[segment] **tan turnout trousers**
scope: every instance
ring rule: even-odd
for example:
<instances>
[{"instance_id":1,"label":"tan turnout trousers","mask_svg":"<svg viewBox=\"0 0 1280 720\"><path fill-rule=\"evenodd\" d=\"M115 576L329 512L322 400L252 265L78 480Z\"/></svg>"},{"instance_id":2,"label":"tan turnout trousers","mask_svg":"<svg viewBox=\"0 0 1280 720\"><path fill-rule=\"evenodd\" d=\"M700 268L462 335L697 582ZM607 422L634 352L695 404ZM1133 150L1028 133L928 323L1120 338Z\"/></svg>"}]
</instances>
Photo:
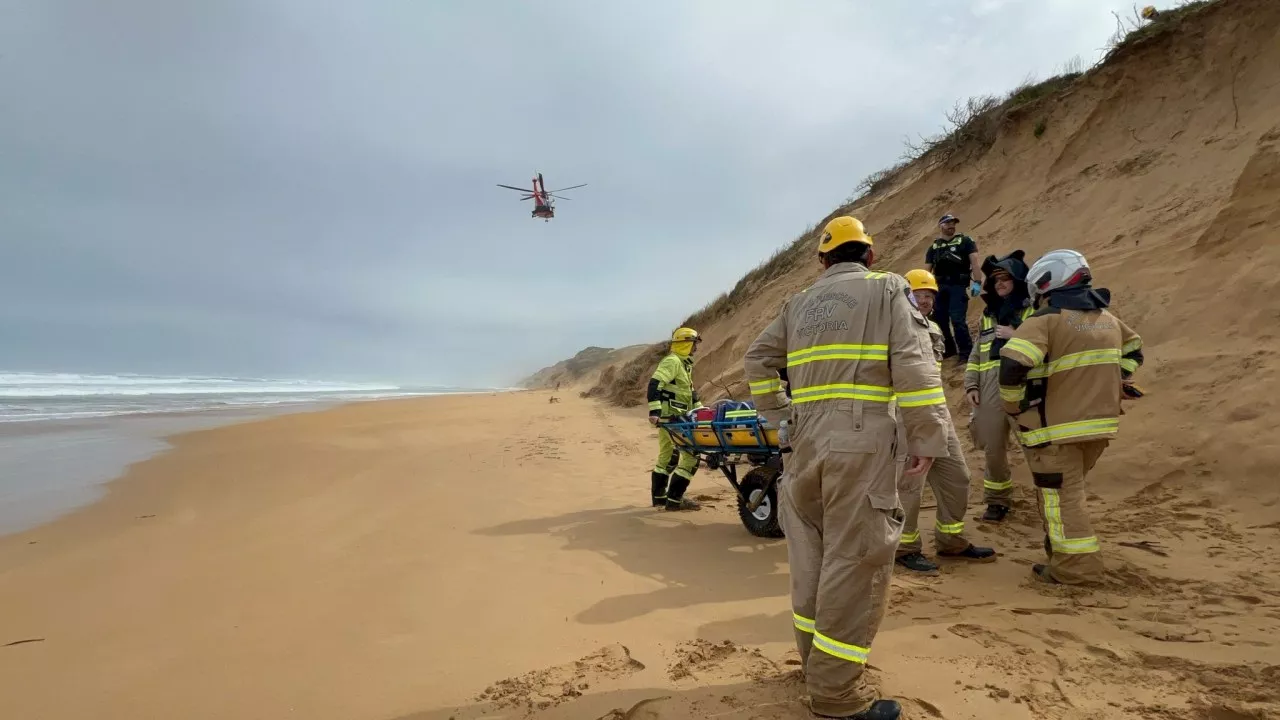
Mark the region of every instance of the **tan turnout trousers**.
<instances>
[{"instance_id":1,"label":"tan turnout trousers","mask_svg":"<svg viewBox=\"0 0 1280 720\"><path fill-rule=\"evenodd\" d=\"M970 473L955 429L953 425L948 432L948 457L936 459L927 475L927 482L933 491L937 504L934 532L935 551L947 553L964 551L971 543L964 535L964 519L967 508ZM903 472L906 456L899 441L898 485L905 516L905 524L896 556L901 557L908 554L922 551L923 545L918 525L923 490L926 479L920 476L906 476Z\"/></svg>"},{"instance_id":2,"label":"tan turnout trousers","mask_svg":"<svg viewBox=\"0 0 1280 720\"><path fill-rule=\"evenodd\" d=\"M985 452L984 486L984 503L1012 507L1013 485L1008 453L1017 443L1011 439L1011 434L1017 431L1016 421L1002 407L997 371L982 373L979 386L980 404L973 411L970 424L971 437L976 448Z\"/></svg>"},{"instance_id":3,"label":"tan turnout trousers","mask_svg":"<svg viewBox=\"0 0 1280 720\"><path fill-rule=\"evenodd\" d=\"M862 711L878 698L876 690L862 679L866 658L886 609L895 555L904 524L896 485L895 438L896 426L885 405L848 401L817 413L796 413L791 452L780 498L780 520L788 542L795 635L815 713L839 717Z\"/></svg>"},{"instance_id":4,"label":"tan turnout trousers","mask_svg":"<svg viewBox=\"0 0 1280 720\"><path fill-rule=\"evenodd\" d=\"M1054 444L1039 448L1025 448L1037 494L1037 502L1047 538L1046 549L1049 553L1048 574L1062 584L1100 583L1103 579L1104 566L1099 554L1099 543L1090 523L1086 509L1086 477L1109 444L1109 440L1103 439L1073 443Z\"/></svg>"}]
</instances>

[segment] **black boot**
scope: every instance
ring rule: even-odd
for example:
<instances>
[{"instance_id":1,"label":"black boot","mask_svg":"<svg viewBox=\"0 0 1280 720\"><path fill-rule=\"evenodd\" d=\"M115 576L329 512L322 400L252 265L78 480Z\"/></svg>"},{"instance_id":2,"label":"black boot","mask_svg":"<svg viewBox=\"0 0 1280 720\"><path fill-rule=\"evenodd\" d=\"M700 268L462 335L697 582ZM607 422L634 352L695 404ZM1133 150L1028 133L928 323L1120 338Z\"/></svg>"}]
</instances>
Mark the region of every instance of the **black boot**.
<instances>
[{"instance_id":1,"label":"black boot","mask_svg":"<svg viewBox=\"0 0 1280 720\"><path fill-rule=\"evenodd\" d=\"M966 559L981 562L993 562L996 558L996 551L991 548L977 546L971 543L968 547L961 551L955 552L943 552L939 551L938 555L942 557Z\"/></svg>"},{"instance_id":2,"label":"black boot","mask_svg":"<svg viewBox=\"0 0 1280 720\"><path fill-rule=\"evenodd\" d=\"M1051 541L1049 536L1047 534L1044 539L1044 548L1047 558L1051 558L1053 554L1053 550Z\"/></svg>"},{"instance_id":3,"label":"black boot","mask_svg":"<svg viewBox=\"0 0 1280 720\"><path fill-rule=\"evenodd\" d=\"M668 481L668 476L655 471L651 473L651 481L652 503L653 507L661 507L665 506L666 498L666 489Z\"/></svg>"},{"instance_id":4,"label":"black boot","mask_svg":"<svg viewBox=\"0 0 1280 720\"><path fill-rule=\"evenodd\" d=\"M700 510L699 504L683 496L690 483L688 478L673 474L666 492L665 508L669 511L694 510Z\"/></svg>"},{"instance_id":5,"label":"black boot","mask_svg":"<svg viewBox=\"0 0 1280 720\"><path fill-rule=\"evenodd\" d=\"M990 503L980 520L990 522L1003 522L1011 508L1000 504Z\"/></svg>"},{"instance_id":6,"label":"black boot","mask_svg":"<svg viewBox=\"0 0 1280 720\"><path fill-rule=\"evenodd\" d=\"M868 709L853 715L846 716L836 720L898 720L901 715L901 707L899 703L893 700L882 699L874 702ZM818 717L833 717L833 716L820 716Z\"/></svg>"},{"instance_id":7,"label":"black boot","mask_svg":"<svg viewBox=\"0 0 1280 720\"><path fill-rule=\"evenodd\" d=\"M896 558L896 563L910 570L921 573L934 574L938 571L938 566L930 561L920 552L913 552Z\"/></svg>"}]
</instances>

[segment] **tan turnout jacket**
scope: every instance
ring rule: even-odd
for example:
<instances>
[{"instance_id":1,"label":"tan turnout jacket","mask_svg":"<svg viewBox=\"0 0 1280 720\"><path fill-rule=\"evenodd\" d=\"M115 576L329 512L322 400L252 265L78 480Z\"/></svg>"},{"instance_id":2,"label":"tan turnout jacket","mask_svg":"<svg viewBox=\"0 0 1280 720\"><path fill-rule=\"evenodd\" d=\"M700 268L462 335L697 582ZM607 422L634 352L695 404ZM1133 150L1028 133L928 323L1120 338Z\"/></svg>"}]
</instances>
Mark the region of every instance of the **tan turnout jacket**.
<instances>
[{"instance_id":1,"label":"tan turnout jacket","mask_svg":"<svg viewBox=\"0 0 1280 720\"><path fill-rule=\"evenodd\" d=\"M853 401L887 406L894 398L906 429L907 452L914 456L947 457L948 414L928 321L915 307L906 280L895 274L869 271L859 263L842 263L828 268L810 288L791 297L775 320L759 336L744 356L744 368L756 408L774 426L791 412L805 412L807 407L828 409ZM785 369L791 396L790 404L784 394L778 372Z\"/></svg>"},{"instance_id":2,"label":"tan turnout jacket","mask_svg":"<svg viewBox=\"0 0 1280 720\"><path fill-rule=\"evenodd\" d=\"M1142 340L1134 331L1106 309L1079 310L1045 306L1026 319L1001 351L1000 393L1006 412L1015 416L1023 446L1032 447L1114 438L1117 433L1121 411L1122 381L1142 364Z\"/></svg>"}]
</instances>

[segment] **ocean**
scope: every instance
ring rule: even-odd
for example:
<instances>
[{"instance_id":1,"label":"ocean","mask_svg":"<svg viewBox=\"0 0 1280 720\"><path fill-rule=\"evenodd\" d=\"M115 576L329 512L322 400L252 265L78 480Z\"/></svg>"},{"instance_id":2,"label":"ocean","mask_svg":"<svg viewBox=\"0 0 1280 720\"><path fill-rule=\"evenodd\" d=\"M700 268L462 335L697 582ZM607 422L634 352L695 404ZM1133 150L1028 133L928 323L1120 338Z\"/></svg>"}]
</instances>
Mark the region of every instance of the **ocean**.
<instances>
[{"instance_id":1,"label":"ocean","mask_svg":"<svg viewBox=\"0 0 1280 720\"><path fill-rule=\"evenodd\" d=\"M128 466L169 449L166 436L280 414L317 409L346 402L430 395L500 391L506 388L466 388L368 383L329 382L310 380L16 372L0 372L0 534L25 531L99 499L109 481L121 475Z\"/></svg>"},{"instance_id":2,"label":"ocean","mask_svg":"<svg viewBox=\"0 0 1280 720\"><path fill-rule=\"evenodd\" d=\"M307 380L95 374L0 372L0 423L97 418L125 415L194 412L215 409L235 409L321 402L325 403L488 390L433 386L406 387L390 384L328 382Z\"/></svg>"}]
</instances>

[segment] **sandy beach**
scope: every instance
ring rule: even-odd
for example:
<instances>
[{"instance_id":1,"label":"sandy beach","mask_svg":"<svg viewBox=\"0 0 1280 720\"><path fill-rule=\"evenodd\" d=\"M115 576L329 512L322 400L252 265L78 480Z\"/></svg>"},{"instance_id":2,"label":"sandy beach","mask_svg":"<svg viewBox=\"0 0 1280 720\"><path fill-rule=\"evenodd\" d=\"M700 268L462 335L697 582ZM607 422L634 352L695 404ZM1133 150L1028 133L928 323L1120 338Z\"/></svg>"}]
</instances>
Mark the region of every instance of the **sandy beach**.
<instances>
[{"instance_id":1,"label":"sandy beach","mask_svg":"<svg viewBox=\"0 0 1280 720\"><path fill-rule=\"evenodd\" d=\"M133 466L98 503L36 529L0 538L0 691L7 717L27 719L264 718L437 720L479 718L806 718L792 647L785 541L760 541L739 526L727 482L703 467L692 488L708 505L701 513L661 513L646 506L652 433L638 411L619 411L564 393L551 405L546 391L370 402L201 431L169 439L176 449ZM1259 560L1228 553L1213 560L1165 538L1164 556L1108 544L1108 563L1136 581L1125 587L1086 592L1034 586L1026 573L1041 544L1024 500L1018 522L992 531L971 522L975 538L1000 548L1001 562L978 566L945 564L939 577L895 577L892 606L871 658L883 690L903 698L912 718L1140 718L1272 718L1280 700L1276 632L1280 627L1280 588L1246 570ZM1272 532L1260 536L1255 552L1280 549Z\"/></svg>"}]
</instances>

